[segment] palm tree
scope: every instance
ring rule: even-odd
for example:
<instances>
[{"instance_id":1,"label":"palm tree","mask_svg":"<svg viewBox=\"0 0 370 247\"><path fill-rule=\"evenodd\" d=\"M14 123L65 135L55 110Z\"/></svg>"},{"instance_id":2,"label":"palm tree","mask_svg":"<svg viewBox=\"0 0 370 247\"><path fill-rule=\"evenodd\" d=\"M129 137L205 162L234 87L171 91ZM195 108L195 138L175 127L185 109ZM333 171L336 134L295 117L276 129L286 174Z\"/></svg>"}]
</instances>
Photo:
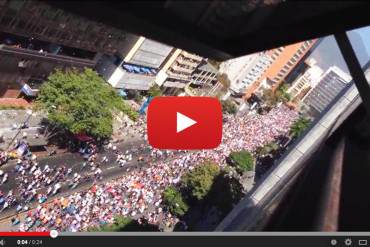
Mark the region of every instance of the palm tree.
<instances>
[{"instance_id":1,"label":"palm tree","mask_svg":"<svg viewBox=\"0 0 370 247\"><path fill-rule=\"evenodd\" d=\"M303 117L301 117L295 121L292 125L290 129L290 135L294 138L298 137L299 136L303 133L306 128L308 128L311 122L311 120L307 118Z\"/></svg>"}]
</instances>

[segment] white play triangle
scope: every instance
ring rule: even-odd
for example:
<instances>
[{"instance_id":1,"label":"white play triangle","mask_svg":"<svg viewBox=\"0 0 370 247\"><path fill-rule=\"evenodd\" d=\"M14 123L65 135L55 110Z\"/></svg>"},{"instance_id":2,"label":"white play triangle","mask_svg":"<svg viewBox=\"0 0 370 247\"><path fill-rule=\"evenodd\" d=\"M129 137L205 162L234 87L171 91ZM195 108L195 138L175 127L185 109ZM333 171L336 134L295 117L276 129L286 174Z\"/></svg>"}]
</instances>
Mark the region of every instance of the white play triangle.
<instances>
[{"instance_id":1,"label":"white play triangle","mask_svg":"<svg viewBox=\"0 0 370 247\"><path fill-rule=\"evenodd\" d=\"M177 133L178 133L191 126L197 123L197 122L190 118L178 112L177 113Z\"/></svg>"}]
</instances>

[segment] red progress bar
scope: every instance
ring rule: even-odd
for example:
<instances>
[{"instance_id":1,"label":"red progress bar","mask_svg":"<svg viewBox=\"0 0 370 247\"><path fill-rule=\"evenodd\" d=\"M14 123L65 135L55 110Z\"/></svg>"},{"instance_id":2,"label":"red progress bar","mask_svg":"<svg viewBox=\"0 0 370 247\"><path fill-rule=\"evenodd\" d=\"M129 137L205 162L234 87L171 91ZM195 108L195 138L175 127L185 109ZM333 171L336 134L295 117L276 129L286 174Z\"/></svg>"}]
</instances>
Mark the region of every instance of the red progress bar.
<instances>
[{"instance_id":1,"label":"red progress bar","mask_svg":"<svg viewBox=\"0 0 370 247\"><path fill-rule=\"evenodd\" d=\"M32 237L39 237L46 236L50 237L50 232L0 232L0 237L12 236L17 237L21 237L25 236Z\"/></svg>"}]
</instances>

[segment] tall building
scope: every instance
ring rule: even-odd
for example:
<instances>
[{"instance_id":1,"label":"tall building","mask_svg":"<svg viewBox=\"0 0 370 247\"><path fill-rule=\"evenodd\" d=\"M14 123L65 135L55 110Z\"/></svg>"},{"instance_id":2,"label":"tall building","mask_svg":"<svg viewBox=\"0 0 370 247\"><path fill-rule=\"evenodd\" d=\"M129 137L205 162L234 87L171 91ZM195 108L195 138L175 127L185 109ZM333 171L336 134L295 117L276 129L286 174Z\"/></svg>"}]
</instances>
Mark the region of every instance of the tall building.
<instances>
[{"instance_id":1,"label":"tall building","mask_svg":"<svg viewBox=\"0 0 370 247\"><path fill-rule=\"evenodd\" d=\"M351 77L336 66L332 66L323 74L318 83L302 100L305 105L309 107L311 115L316 116L325 110L325 109L334 99L347 84L351 81Z\"/></svg>"},{"instance_id":2,"label":"tall building","mask_svg":"<svg viewBox=\"0 0 370 247\"><path fill-rule=\"evenodd\" d=\"M123 54L112 56L106 55L102 57L96 67L97 71L115 88L133 90L147 90L154 84L158 71L160 70L161 66L172 50L172 47L143 37L140 37L137 41L127 53L128 54Z\"/></svg>"},{"instance_id":3,"label":"tall building","mask_svg":"<svg viewBox=\"0 0 370 247\"><path fill-rule=\"evenodd\" d=\"M180 49L175 49L164 64L159 72L157 77L155 81L158 85L162 86L164 94L171 95L176 95L183 91L184 87L192 80L193 73L199 65L202 62L203 58L199 56L185 51Z\"/></svg>"},{"instance_id":4,"label":"tall building","mask_svg":"<svg viewBox=\"0 0 370 247\"><path fill-rule=\"evenodd\" d=\"M298 63L306 54L311 48L316 41L317 40L308 40L310 41L301 42L294 44L267 51L265 56L269 56L271 63L262 75L248 87L245 93L245 97L248 98L257 90L261 88L270 88L275 89L283 82L285 78L289 73Z\"/></svg>"},{"instance_id":5,"label":"tall building","mask_svg":"<svg viewBox=\"0 0 370 247\"><path fill-rule=\"evenodd\" d=\"M48 75L56 68L77 67L75 68L94 67L102 54L127 53L139 37L97 22L55 8L42 1L22 0L1 0L0 6L0 97L16 97L21 93L20 89L26 85L31 87L31 91L35 92Z\"/></svg>"},{"instance_id":6,"label":"tall building","mask_svg":"<svg viewBox=\"0 0 370 247\"><path fill-rule=\"evenodd\" d=\"M289 87L287 92L292 96L292 101L297 103L307 94L310 89L315 87L319 81L322 74L323 74L323 70L318 66L316 64L316 60L312 59L308 59L310 60L304 62L307 64L307 68L305 72L300 76L298 77L292 82L290 87Z\"/></svg>"},{"instance_id":7,"label":"tall building","mask_svg":"<svg viewBox=\"0 0 370 247\"><path fill-rule=\"evenodd\" d=\"M237 93L241 93L245 91L247 87L260 78L267 68L271 63L271 59L265 52L257 53L233 59L228 60L220 64L220 73L223 73L227 75L230 81L230 88L233 92Z\"/></svg>"},{"instance_id":8,"label":"tall building","mask_svg":"<svg viewBox=\"0 0 370 247\"><path fill-rule=\"evenodd\" d=\"M207 85L213 85L217 83L217 80L218 70L212 65L205 60L204 59L200 65L196 68L192 75L192 77L191 81L192 85L200 85L198 86Z\"/></svg>"},{"instance_id":9,"label":"tall building","mask_svg":"<svg viewBox=\"0 0 370 247\"><path fill-rule=\"evenodd\" d=\"M192 75L191 81L184 90L188 95L193 96L197 95L198 96L216 96L219 91L223 86L218 80L218 70L205 59L204 59L195 70Z\"/></svg>"},{"instance_id":10,"label":"tall building","mask_svg":"<svg viewBox=\"0 0 370 247\"><path fill-rule=\"evenodd\" d=\"M81 49L93 52L101 52L107 54L121 53L124 52L128 40L132 38L129 34L123 31L83 17L62 10L51 6L43 1L27 0L2 0L0 3L0 28L2 32L14 34L48 42Z\"/></svg>"}]
</instances>

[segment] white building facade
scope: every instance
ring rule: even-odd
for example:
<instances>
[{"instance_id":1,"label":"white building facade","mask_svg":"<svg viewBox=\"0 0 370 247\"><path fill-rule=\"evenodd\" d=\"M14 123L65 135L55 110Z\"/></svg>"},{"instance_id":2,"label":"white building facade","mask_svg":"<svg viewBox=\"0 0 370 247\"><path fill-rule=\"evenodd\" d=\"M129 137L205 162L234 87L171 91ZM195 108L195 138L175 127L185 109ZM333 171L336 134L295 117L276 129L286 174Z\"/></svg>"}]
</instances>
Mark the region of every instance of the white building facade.
<instances>
[{"instance_id":1,"label":"white building facade","mask_svg":"<svg viewBox=\"0 0 370 247\"><path fill-rule=\"evenodd\" d=\"M271 65L272 59L265 51L257 53L226 61L220 65L220 73L225 73L228 77L231 83L230 89L237 93L243 93L246 89L249 86L259 79L270 65Z\"/></svg>"},{"instance_id":2,"label":"white building facade","mask_svg":"<svg viewBox=\"0 0 370 247\"><path fill-rule=\"evenodd\" d=\"M316 65L316 61L314 59L310 59L307 63L309 67L305 72L294 81L293 82L291 86L289 87L288 92L292 97L294 100L296 97L297 101L299 97L304 97L303 93L311 88L315 87L319 81L323 73L323 71L320 67Z\"/></svg>"}]
</instances>

